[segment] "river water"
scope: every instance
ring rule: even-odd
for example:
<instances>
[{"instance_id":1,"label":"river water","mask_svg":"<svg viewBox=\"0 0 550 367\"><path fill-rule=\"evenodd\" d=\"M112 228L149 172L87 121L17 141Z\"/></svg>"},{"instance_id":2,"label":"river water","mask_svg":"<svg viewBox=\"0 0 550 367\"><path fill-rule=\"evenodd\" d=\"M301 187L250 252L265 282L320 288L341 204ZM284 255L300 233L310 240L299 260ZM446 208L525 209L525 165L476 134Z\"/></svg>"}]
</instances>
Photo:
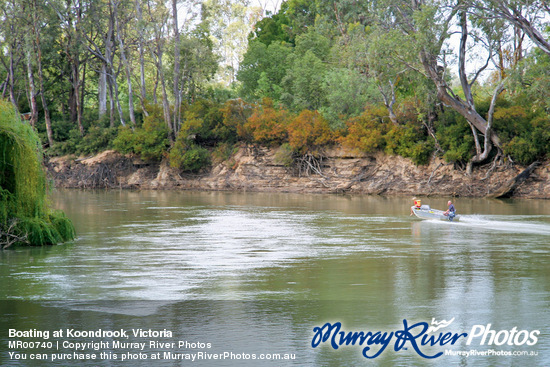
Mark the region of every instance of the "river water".
<instances>
[{"instance_id":1,"label":"river water","mask_svg":"<svg viewBox=\"0 0 550 367\"><path fill-rule=\"evenodd\" d=\"M227 350L251 353L294 353L296 359L285 361L224 360L202 365L307 365L312 366L373 365L550 366L550 201L535 200L456 199L455 205L462 217L459 223L422 221L409 216L410 198L250 193L154 191L89 191L65 190L53 192L52 206L64 210L74 223L79 237L74 242L44 248L19 248L0 252L2 328L54 330L71 326L79 329L140 327L172 330L178 339L211 342L213 351ZM436 332L468 333L493 331L498 337L490 343L490 332L483 343L481 334L469 342L465 335L453 344L413 347L411 342L399 349L395 336L377 358L367 360L362 354L367 344L332 348L329 340L312 349L315 327L342 322L342 331L387 332L402 330L413 323L452 320L451 325ZM1 365L40 365L45 362L18 361L7 358L7 334L0 335ZM420 353L430 356L448 350L502 355L473 356L445 355L432 359L421 358ZM444 210L448 198L423 198L423 203ZM372 356L381 346L374 344L366 354ZM502 353L532 353L527 356L509 356ZM150 361L136 361L131 365L152 365ZM164 365L184 365L179 362L163 360ZM101 365L117 365L115 361L103 361Z\"/></svg>"}]
</instances>

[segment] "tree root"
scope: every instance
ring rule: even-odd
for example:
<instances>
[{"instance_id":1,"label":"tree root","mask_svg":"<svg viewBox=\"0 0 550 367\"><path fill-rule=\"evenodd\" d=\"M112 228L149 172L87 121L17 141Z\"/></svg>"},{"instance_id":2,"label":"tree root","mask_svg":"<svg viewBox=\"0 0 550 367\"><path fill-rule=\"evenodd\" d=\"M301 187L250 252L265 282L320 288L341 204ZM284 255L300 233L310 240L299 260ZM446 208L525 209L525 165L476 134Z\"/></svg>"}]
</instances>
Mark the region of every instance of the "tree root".
<instances>
[{"instance_id":1,"label":"tree root","mask_svg":"<svg viewBox=\"0 0 550 367\"><path fill-rule=\"evenodd\" d=\"M0 246L2 250L7 248L16 243L20 243L29 244L28 238L27 234L21 235L16 232L17 219L12 219L6 229L0 229Z\"/></svg>"},{"instance_id":2,"label":"tree root","mask_svg":"<svg viewBox=\"0 0 550 367\"><path fill-rule=\"evenodd\" d=\"M486 173L486 175L480 180L482 181L488 179L493 171L496 169L497 165L501 165L501 162L502 156L499 152L495 157L491 166Z\"/></svg>"},{"instance_id":3,"label":"tree root","mask_svg":"<svg viewBox=\"0 0 550 367\"><path fill-rule=\"evenodd\" d=\"M322 169L323 159L326 158L323 154L315 155L309 152L295 159L298 171L298 174L300 177L304 176L308 176L312 174L317 174L325 179L329 179L322 173Z\"/></svg>"}]
</instances>

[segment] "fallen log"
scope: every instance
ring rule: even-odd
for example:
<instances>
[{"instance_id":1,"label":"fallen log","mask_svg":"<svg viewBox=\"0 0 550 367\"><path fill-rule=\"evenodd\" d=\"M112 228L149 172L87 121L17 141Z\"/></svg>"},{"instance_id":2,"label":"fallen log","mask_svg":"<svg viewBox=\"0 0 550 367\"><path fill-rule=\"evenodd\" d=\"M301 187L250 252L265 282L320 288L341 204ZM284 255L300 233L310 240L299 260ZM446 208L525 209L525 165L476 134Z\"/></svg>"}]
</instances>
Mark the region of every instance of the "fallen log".
<instances>
[{"instance_id":1,"label":"fallen log","mask_svg":"<svg viewBox=\"0 0 550 367\"><path fill-rule=\"evenodd\" d=\"M506 182L497 190L492 193L488 193L487 197L494 198L507 198L511 197L516 189L529 178L531 174L540 163L539 161L535 161L519 174L515 177L511 179Z\"/></svg>"}]
</instances>

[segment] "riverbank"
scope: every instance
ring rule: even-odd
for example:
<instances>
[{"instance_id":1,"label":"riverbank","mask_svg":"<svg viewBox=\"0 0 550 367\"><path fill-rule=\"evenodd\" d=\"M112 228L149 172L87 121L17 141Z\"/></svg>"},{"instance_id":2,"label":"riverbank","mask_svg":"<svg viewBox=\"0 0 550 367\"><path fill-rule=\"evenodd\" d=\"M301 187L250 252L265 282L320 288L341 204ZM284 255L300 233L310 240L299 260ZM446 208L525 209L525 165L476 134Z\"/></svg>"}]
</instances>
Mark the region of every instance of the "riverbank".
<instances>
[{"instance_id":1,"label":"riverbank","mask_svg":"<svg viewBox=\"0 0 550 367\"><path fill-rule=\"evenodd\" d=\"M516 165L484 166L476 167L471 175L438 158L423 166L416 166L409 159L381 154L363 155L340 149L327 150L320 174L299 175L295 170L278 163L277 154L278 149L243 144L228 160L216 164L207 172L199 174L185 174L169 166L167 161L157 162L146 162L131 156L125 156L113 151L106 151L94 156L77 159L73 157L53 157L46 162L48 172L56 187L69 188L178 189L257 191L262 192L323 193L339 193L391 195L448 196L477 197L497 197L550 198L550 162L546 161L529 168Z\"/></svg>"}]
</instances>

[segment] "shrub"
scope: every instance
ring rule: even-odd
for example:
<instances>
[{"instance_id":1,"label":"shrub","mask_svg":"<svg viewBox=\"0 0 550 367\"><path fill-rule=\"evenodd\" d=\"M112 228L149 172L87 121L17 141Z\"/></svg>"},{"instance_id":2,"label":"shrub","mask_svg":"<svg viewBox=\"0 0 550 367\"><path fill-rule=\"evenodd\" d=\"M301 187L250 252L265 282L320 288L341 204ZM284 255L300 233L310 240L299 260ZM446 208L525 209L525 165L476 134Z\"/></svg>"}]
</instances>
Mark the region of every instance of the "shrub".
<instances>
[{"instance_id":1,"label":"shrub","mask_svg":"<svg viewBox=\"0 0 550 367\"><path fill-rule=\"evenodd\" d=\"M217 129L217 134L223 141L230 142L235 142L240 138L248 142L252 141L252 132L244 127L248 119L252 115L253 107L239 98L226 101L221 109L222 117L223 115L222 124Z\"/></svg>"},{"instance_id":2,"label":"shrub","mask_svg":"<svg viewBox=\"0 0 550 367\"><path fill-rule=\"evenodd\" d=\"M525 165L528 165L537 159L542 158L547 155L550 149L550 120L544 111L529 111L521 106L512 106L507 108L503 108L496 111L494 116L495 122L495 128L503 141L502 147L504 153L511 156L513 160Z\"/></svg>"},{"instance_id":3,"label":"shrub","mask_svg":"<svg viewBox=\"0 0 550 367\"><path fill-rule=\"evenodd\" d=\"M360 116L349 119L346 123L347 125L348 131L347 135L341 138L340 140L343 145L355 150L368 153L383 149L385 145L384 134L386 133L388 126L388 122L387 113L384 109L372 107L373 108L367 108Z\"/></svg>"},{"instance_id":4,"label":"shrub","mask_svg":"<svg viewBox=\"0 0 550 367\"><path fill-rule=\"evenodd\" d=\"M274 157L274 163L282 165L286 167L292 167L295 163L295 156L294 158L295 153L291 147L288 143L283 143L279 148Z\"/></svg>"},{"instance_id":5,"label":"shrub","mask_svg":"<svg viewBox=\"0 0 550 367\"><path fill-rule=\"evenodd\" d=\"M227 161L233 154L237 151L238 147L230 144L230 143L225 142L219 144L212 153L212 157L214 161L219 162Z\"/></svg>"},{"instance_id":6,"label":"shrub","mask_svg":"<svg viewBox=\"0 0 550 367\"><path fill-rule=\"evenodd\" d=\"M180 132L199 145L214 146L221 141L232 140L231 132L223 128L223 114L219 106L211 101L200 99L189 106L183 114L183 120Z\"/></svg>"},{"instance_id":7,"label":"shrub","mask_svg":"<svg viewBox=\"0 0 550 367\"><path fill-rule=\"evenodd\" d=\"M510 155L516 161L521 164L527 165L535 161L539 153L539 152L532 142L523 137L515 136L510 142L503 144L503 152Z\"/></svg>"},{"instance_id":8,"label":"shrub","mask_svg":"<svg viewBox=\"0 0 550 367\"><path fill-rule=\"evenodd\" d=\"M326 119L323 118L322 115L315 111L304 110L288 124L287 130L288 132L288 139L290 147L299 154L304 154L310 151L314 151L325 145L334 142L334 135Z\"/></svg>"},{"instance_id":9,"label":"shrub","mask_svg":"<svg viewBox=\"0 0 550 367\"><path fill-rule=\"evenodd\" d=\"M113 141L117 135L117 128L104 128L97 126L92 126L87 132L85 136L80 139L80 142L76 144L76 154L87 154L96 153L102 150L111 148Z\"/></svg>"},{"instance_id":10,"label":"shrub","mask_svg":"<svg viewBox=\"0 0 550 367\"><path fill-rule=\"evenodd\" d=\"M470 127L467 122L463 117L457 117L452 113L449 112L438 122L436 135L441 147L445 152L443 156L447 162L468 162L474 153L474 141Z\"/></svg>"},{"instance_id":11,"label":"shrub","mask_svg":"<svg viewBox=\"0 0 550 367\"><path fill-rule=\"evenodd\" d=\"M120 127L117 136L113 142L114 149L124 154L134 153L140 156L144 160L160 160L166 154L169 147L169 130L165 123L161 109L157 106L150 108L149 116L145 117L142 127L138 127L133 130L128 127Z\"/></svg>"},{"instance_id":12,"label":"shrub","mask_svg":"<svg viewBox=\"0 0 550 367\"><path fill-rule=\"evenodd\" d=\"M385 136L386 144L386 153L391 154L397 154L401 156L411 158L414 163L418 165L427 164L429 160L434 147L432 141L427 140L420 127L414 126L409 126L393 125Z\"/></svg>"},{"instance_id":13,"label":"shrub","mask_svg":"<svg viewBox=\"0 0 550 367\"><path fill-rule=\"evenodd\" d=\"M287 140L287 125L291 119L291 115L287 110L280 108L278 109L274 107L272 99L264 98L260 106L255 107L252 114L248 119L244 126L244 130L250 131L254 140L259 143L266 144L281 144Z\"/></svg>"},{"instance_id":14,"label":"shrub","mask_svg":"<svg viewBox=\"0 0 550 367\"><path fill-rule=\"evenodd\" d=\"M198 172L202 169L210 165L211 160L209 151L207 149L192 143L189 144L181 139L176 141L169 154L170 166L189 172Z\"/></svg>"}]
</instances>

